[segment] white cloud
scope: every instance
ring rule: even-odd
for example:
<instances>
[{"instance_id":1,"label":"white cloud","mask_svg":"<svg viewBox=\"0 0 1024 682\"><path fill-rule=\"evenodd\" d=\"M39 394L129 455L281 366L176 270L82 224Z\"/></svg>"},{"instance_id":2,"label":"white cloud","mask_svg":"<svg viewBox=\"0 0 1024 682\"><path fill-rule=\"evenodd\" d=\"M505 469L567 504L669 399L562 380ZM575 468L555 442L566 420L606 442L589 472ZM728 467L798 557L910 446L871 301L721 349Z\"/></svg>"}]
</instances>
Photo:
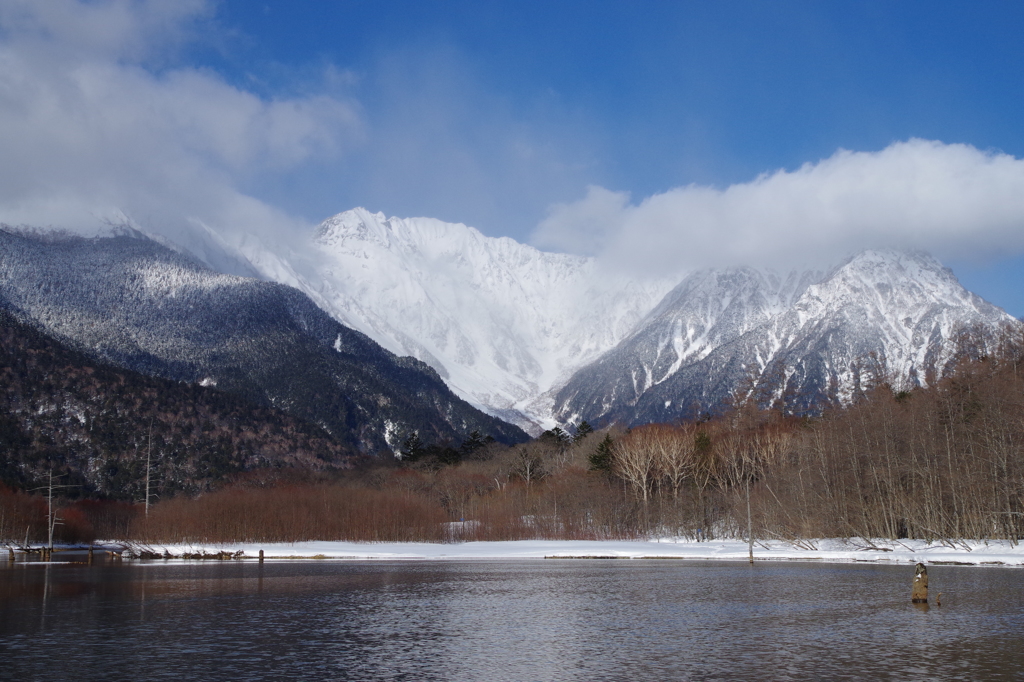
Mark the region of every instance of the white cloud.
<instances>
[{"instance_id":1,"label":"white cloud","mask_svg":"<svg viewBox=\"0 0 1024 682\"><path fill-rule=\"evenodd\" d=\"M1024 253L1024 161L1005 154L981 151L971 146L914 139L893 144L879 152L838 151L830 158L790 171L782 170L722 189L694 185L673 189L630 205L625 195L592 186L582 201L555 206L533 234L532 242L544 248L576 251L589 240L603 257L642 272L676 272L693 268L740 264L784 266L810 262L831 262L856 250L885 247L925 249L943 260L982 259Z\"/></svg>"},{"instance_id":2,"label":"white cloud","mask_svg":"<svg viewBox=\"0 0 1024 682\"><path fill-rule=\"evenodd\" d=\"M183 42L196 27L196 20L211 15L211 8L207 0L99 0L95 2L83 2L79 0L3 0L0 4L0 29L7 44L16 44L21 51L32 54L34 60L54 62L76 58L137 61L155 57Z\"/></svg>"},{"instance_id":3,"label":"white cloud","mask_svg":"<svg viewBox=\"0 0 1024 682\"><path fill-rule=\"evenodd\" d=\"M197 28L211 15L209 3L198 0L145 1L125 0L28 2L24 0L0 0L0 185L0 222L87 230L126 214L145 228L173 237L199 222L220 231L275 231L295 226L298 221L239 190L248 178L287 170L316 159L333 158L361 137L362 123L356 104L325 95L275 99L262 98L230 84L208 70L173 65L174 53L201 31Z\"/></svg>"},{"instance_id":4,"label":"white cloud","mask_svg":"<svg viewBox=\"0 0 1024 682\"><path fill-rule=\"evenodd\" d=\"M327 63L322 82L307 95L267 98L230 83L213 71L179 64L179 53L219 32L208 0L0 0L0 222L89 230L127 215L143 228L186 241L200 224L221 234L309 229L301 220L268 203L266 196L312 217L359 205L404 215L423 214L472 223L492 234L533 222L538 207L569 192L595 171L595 132L558 102L520 107L484 86L465 55L449 48L393 50L366 73L355 74ZM873 153L840 151L826 160L723 188L687 186L633 202L627 194L592 186L581 201L554 205L531 239L542 248L599 255L644 273L665 273L705 266L744 263L786 266L797 261L831 261L860 248L885 246L923 248L946 260L1024 254L1024 160L960 145L910 139ZM355 90L364 94L362 104L346 97Z\"/></svg>"},{"instance_id":5,"label":"white cloud","mask_svg":"<svg viewBox=\"0 0 1024 682\"><path fill-rule=\"evenodd\" d=\"M0 0L0 222L90 231L127 216L142 228L182 242L194 237L192 226L202 224L223 236L245 232L267 233L312 228L296 215L313 220L359 205L400 215L426 215L471 223L493 234L526 234L545 205L580 186L588 157L581 124L555 105L531 116L488 88L467 54L444 44L388 46L359 74L330 63L274 66L296 77L289 87L304 94L277 98L261 96L187 60L194 46L218 47L232 35L218 24L214 0Z\"/></svg>"},{"instance_id":6,"label":"white cloud","mask_svg":"<svg viewBox=\"0 0 1024 682\"><path fill-rule=\"evenodd\" d=\"M629 210L629 194L624 192L614 192L599 186L590 185L584 199L576 202L556 204L549 209L548 215L535 232L532 240L539 246L584 255L600 255L607 247L609 242L622 228L623 215Z\"/></svg>"}]
</instances>

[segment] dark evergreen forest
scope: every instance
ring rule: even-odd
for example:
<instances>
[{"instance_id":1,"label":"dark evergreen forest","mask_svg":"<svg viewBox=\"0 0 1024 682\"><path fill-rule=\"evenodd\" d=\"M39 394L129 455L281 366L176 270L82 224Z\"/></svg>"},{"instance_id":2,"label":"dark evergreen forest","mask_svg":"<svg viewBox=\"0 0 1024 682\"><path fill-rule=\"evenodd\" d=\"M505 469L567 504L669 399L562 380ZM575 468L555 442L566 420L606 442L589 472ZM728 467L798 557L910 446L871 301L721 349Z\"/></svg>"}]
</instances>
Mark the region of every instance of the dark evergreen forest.
<instances>
[{"instance_id":1,"label":"dark evergreen forest","mask_svg":"<svg viewBox=\"0 0 1024 682\"><path fill-rule=\"evenodd\" d=\"M65 346L0 309L0 478L10 487L25 489L42 486L51 470L73 491L72 496L129 501L142 499L147 456L151 463L152 494L165 499L179 493L196 494L243 472L261 468L278 469L328 470L350 466L354 453L321 428L275 409L254 405L234 395L208 387L156 378L97 362Z\"/></svg>"}]
</instances>

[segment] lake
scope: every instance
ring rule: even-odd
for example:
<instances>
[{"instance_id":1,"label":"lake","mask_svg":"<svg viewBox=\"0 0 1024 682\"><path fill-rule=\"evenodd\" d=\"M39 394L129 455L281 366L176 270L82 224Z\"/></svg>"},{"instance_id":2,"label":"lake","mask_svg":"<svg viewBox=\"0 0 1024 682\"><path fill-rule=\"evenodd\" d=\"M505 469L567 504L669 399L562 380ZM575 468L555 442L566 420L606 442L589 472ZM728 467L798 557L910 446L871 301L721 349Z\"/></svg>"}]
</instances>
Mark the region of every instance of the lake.
<instances>
[{"instance_id":1,"label":"lake","mask_svg":"<svg viewBox=\"0 0 1024 682\"><path fill-rule=\"evenodd\" d=\"M530 560L526 561L398 561L197 562L191 563L130 562L92 565L0 563L0 678L31 680L102 679L505 680L605 680L1024 679L1024 569L989 567L929 566L932 606L922 608L909 603L913 566L768 562L754 564L672 560ZM941 608L933 604L937 592L943 592Z\"/></svg>"}]
</instances>

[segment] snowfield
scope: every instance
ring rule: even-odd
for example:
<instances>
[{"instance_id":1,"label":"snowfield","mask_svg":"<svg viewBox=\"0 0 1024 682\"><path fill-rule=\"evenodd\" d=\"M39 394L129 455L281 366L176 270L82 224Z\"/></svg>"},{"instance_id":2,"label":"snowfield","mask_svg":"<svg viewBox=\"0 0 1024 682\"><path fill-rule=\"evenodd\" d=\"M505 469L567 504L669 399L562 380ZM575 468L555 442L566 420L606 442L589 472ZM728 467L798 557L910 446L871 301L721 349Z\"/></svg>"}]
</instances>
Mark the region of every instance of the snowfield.
<instances>
[{"instance_id":1,"label":"snowfield","mask_svg":"<svg viewBox=\"0 0 1024 682\"><path fill-rule=\"evenodd\" d=\"M176 545L153 545L141 548L175 558L188 554L243 553L238 558L255 559L261 549L267 559L424 560L512 560L572 558L673 559L747 561L749 545L743 540L718 540L703 542L688 540L663 539L654 541L527 541L440 543L366 543L344 542L260 543ZM918 540L866 540L854 539L801 540L800 546L782 541L756 541L754 548L755 561L784 560L801 560L837 563L850 562L865 562L1024 566L1024 545L1001 541L966 541L948 544Z\"/></svg>"}]
</instances>

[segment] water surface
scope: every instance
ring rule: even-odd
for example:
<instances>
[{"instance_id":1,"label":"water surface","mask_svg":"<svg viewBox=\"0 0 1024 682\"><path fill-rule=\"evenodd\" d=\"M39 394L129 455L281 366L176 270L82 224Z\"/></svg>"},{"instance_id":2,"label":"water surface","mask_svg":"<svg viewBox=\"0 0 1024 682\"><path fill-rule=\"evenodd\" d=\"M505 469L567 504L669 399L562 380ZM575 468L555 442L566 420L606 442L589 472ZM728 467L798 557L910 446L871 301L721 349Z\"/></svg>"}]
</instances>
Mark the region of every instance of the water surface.
<instances>
[{"instance_id":1,"label":"water surface","mask_svg":"<svg viewBox=\"0 0 1024 682\"><path fill-rule=\"evenodd\" d=\"M1024 571L1014 568L929 566L932 594L944 592L942 607L919 608L909 603L913 566L771 562L756 565L672 560L537 560L533 561L267 562L130 563L105 565L17 564L0 567L0 677L29 680L96 679L538 680L937 679L1024 679Z\"/></svg>"}]
</instances>

